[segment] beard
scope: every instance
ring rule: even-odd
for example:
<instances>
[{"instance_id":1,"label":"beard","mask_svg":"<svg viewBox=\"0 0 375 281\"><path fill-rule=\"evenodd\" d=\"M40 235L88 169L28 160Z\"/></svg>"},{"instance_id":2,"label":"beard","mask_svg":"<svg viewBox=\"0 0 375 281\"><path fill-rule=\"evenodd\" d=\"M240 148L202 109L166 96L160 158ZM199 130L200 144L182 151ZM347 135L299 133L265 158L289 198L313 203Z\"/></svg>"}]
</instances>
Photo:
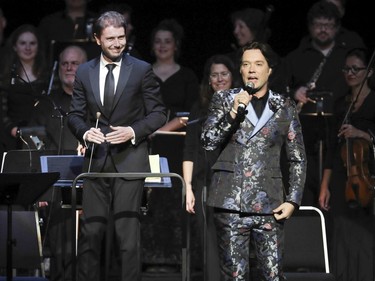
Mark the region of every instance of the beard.
<instances>
[{"instance_id":1,"label":"beard","mask_svg":"<svg viewBox=\"0 0 375 281\"><path fill-rule=\"evenodd\" d=\"M320 38L315 38L314 41L315 44L319 47L323 49L327 48L333 44L334 40L333 38L329 38L322 40L318 39Z\"/></svg>"},{"instance_id":2,"label":"beard","mask_svg":"<svg viewBox=\"0 0 375 281\"><path fill-rule=\"evenodd\" d=\"M124 47L121 52L118 54L113 54L105 50L105 52L103 49L103 55L107 58L113 62L121 61L119 60L121 59L124 49Z\"/></svg>"}]
</instances>

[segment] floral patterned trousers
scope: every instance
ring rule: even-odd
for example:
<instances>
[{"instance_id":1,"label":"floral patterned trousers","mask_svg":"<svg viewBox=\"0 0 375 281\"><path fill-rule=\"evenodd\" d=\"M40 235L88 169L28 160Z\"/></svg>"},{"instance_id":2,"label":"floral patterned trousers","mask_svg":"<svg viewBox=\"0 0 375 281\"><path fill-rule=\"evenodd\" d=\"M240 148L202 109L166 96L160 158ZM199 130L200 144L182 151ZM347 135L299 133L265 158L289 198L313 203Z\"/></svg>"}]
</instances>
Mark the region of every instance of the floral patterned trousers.
<instances>
[{"instance_id":1,"label":"floral patterned trousers","mask_svg":"<svg viewBox=\"0 0 375 281\"><path fill-rule=\"evenodd\" d=\"M241 280L250 281L248 280L277 281L286 280L283 274L281 262L284 248L284 223L276 221L272 215L245 214L238 212L232 212L228 210L228 212L224 211L215 212L214 219L217 230L221 276L221 281L237 281ZM250 253L250 245L254 245L254 249L256 256L257 270L253 269L250 271L249 261ZM250 272L255 272L255 277L250 277L254 275Z\"/></svg>"}]
</instances>

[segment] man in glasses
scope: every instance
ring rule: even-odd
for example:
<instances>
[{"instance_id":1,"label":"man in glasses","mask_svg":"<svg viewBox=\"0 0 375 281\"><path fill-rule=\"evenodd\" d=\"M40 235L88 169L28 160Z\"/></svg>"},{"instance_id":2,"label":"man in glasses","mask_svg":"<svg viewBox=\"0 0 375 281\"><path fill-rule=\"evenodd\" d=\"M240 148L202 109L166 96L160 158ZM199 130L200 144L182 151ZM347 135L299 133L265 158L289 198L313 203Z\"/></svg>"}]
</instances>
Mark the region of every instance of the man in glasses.
<instances>
[{"instance_id":1,"label":"man in glasses","mask_svg":"<svg viewBox=\"0 0 375 281\"><path fill-rule=\"evenodd\" d=\"M78 142L69 129L66 124L67 118L71 101L75 76L78 66L82 63L87 61L87 55L84 49L75 45L71 45L64 48L64 50L59 54L58 71L59 85L53 86L50 92L39 104L40 109L38 112L35 123L46 127L46 138L44 141L46 150L54 150L59 154L71 154L78 148Z\"/></svg>"},{"instance_id":2,"label":"man in glasses","mask_svg":"<svg viewBox=\"0 0 375 281\"><path fill-rule=\"evenodd\" d=\"M282 69L285 76L285 88L298 104L300 108L300 118L302 126L307 156L307 175L302 205L317 205L321 176L327 133L331 128L331 117L336 100L346 94L348 89L342 74L343 63L346 53L354 47L363 47L363 40L347 40L347 36L339 36L341 28L341 15L336 5L327 0L322 0L313 4L307 13L307 24L309 32L309 36L303 39L298 47L287 55L283 63Z\"/></svg>"}]
</instances>

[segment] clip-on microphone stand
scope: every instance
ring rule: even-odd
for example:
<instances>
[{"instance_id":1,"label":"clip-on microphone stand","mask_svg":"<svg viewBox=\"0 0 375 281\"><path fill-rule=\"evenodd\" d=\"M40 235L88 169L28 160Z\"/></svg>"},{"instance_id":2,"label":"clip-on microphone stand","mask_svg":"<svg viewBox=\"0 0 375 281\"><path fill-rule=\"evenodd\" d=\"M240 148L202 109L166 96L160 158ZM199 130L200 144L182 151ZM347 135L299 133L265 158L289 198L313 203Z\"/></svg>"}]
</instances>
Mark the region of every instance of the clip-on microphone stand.
<instances>
[{"instance_id":1,"label":"clip-on microphone stand","mask_svg":"<svg viewBox=\"0 0 375 281\"><path fill-rule=\"evenodd\" d=\"M47 93L47 97L51 103L54 109L58 111L60 115L56 116L53 115L52 117L61 119L60 120L60 125L59 136L58 149L57 154L59 155L63 154L64 140L63 134L64 126L64 118L68 115L61 107L60 105L59 108L51 97L50 99L50 95L57 65L58 61L55 61L54 64L52 71L48 89Z\"/></svg>"}]
</instances>

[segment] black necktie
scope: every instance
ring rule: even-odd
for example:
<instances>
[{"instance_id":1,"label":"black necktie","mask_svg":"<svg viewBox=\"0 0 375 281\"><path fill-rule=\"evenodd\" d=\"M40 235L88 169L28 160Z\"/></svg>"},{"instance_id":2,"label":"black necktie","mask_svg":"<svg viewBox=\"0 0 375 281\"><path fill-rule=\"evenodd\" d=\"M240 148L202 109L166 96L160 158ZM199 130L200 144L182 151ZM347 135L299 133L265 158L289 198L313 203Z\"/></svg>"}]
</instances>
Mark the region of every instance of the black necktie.
<instances>
[{"instance_id":1,"label":"black necktie","mask_svg":"<svg viewBox=\"0 0 375 281\"><path fill-rule=\"evenodd\" d=\"M115 90L115 85L113 72L112 72L116 64L107 64L106 67L108 68L108 72L106 77L104 91L104 107L107 114L111 113L114 98Z\"/></svg>"}]
</instances>

